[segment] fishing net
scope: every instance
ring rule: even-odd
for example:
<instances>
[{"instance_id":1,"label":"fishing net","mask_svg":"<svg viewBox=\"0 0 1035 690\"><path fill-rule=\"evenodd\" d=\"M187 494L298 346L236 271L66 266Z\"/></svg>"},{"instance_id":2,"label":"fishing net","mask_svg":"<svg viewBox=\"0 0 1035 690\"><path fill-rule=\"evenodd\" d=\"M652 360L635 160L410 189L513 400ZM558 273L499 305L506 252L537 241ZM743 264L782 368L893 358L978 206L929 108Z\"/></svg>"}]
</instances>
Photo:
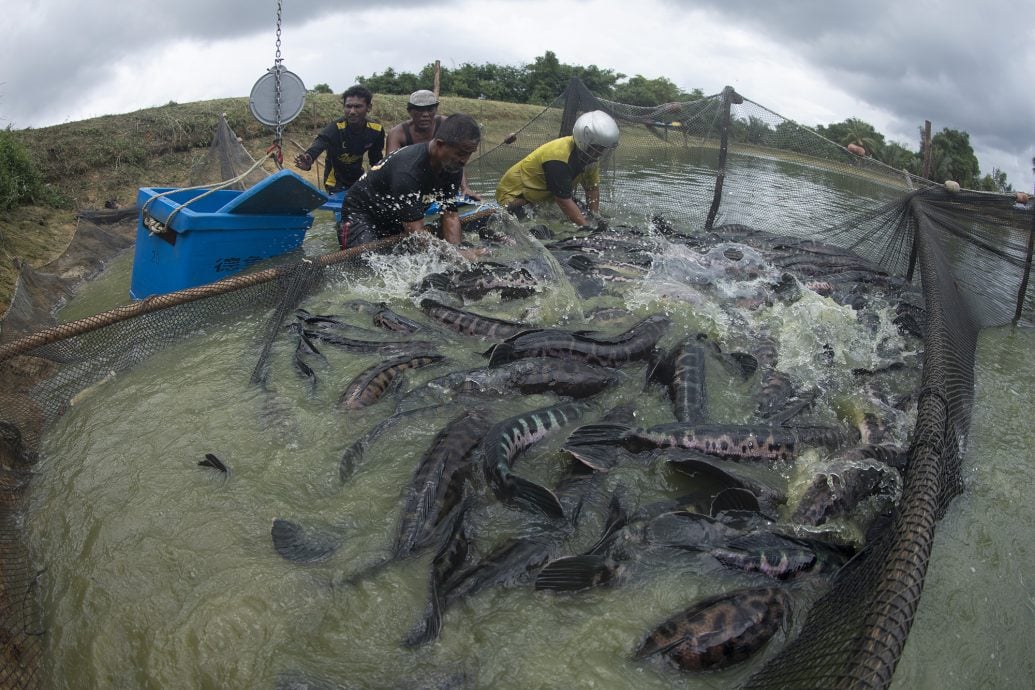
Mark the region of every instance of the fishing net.
<instances>
[{"instance_id":1,"label":"fishing net","mask_svg":"<svg viewBox=\"0 0 1035 690\"><path fill-rule=\"evenodd\" d=\"M936 525L952 499L962 491L961 461L966 449L971 412L976 335L981 328L1011 323L1032 326L1033 293L1029 281L1035 225L1032 209L1015 204L1014 196L950 190L854 153L728 89L697 101L642 108L598 99L576 80L559 98L519 130L515 143L494 145L468 166L472 181L496 181L513 164L541 144L569 131L579 113L600 108L614 116L621 128L621 146L604 162L602 212L633 209L648 221L660 219L694 234L733 223L839 245L922 287L923 368L902 496L890 527L868 542L862 553L839 572L830 587L809 612L800 632L747 681L746 687L888 687L919 604ZM271 315L255 337L257 360L252 381L262 384L266 354L283 321L304 296L353 274L359 253L349 250L289 263L139 302L69 323L55 324L46 305L33 298L33 284L52 294L72 292L64 269L27 271L4 321L0 362L0 687L40 688L47 664L37 562L26 546L27 493L32 484L42 435L85 391L203 329L231 322L243 313ZM112 253L125 244L128 231L104 231L104 219L94 218L95 243L109 240ZM217 132L208 166L236 148L227 127ZM680 182L678 195L640 171L646 164ZM206 174L210 181L235 177L252 165L244 161Z\"/></svg>"}]
</instances>

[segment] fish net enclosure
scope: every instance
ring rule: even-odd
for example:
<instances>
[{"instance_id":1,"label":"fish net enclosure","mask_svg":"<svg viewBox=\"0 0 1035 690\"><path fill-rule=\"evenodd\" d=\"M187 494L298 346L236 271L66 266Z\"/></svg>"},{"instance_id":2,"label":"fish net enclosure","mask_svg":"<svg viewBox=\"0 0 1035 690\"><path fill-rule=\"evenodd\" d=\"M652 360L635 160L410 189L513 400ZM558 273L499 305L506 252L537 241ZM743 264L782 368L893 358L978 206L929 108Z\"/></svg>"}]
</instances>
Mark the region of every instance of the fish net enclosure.
<instances>
[{"instance_id":1,"label":"fish net enclosure","mask_svg":"<svg viewBox=\"0 0 1035 690\"><path fill-rule=\"evenodd\" d=\"M923 339L922 371L900 500L883 529L874 532L861 551L842 568L809 611L800 631L746 680L744 687L888 687L920 601L936 526L952 499L963 491L961 469L970 423L977 335L982 328L1012 323L1033 326L1033 294L1029 282L1035 226L1032 208L1017 205L1013 196L951 190L860 156L728 89L709 98L657 107L632 106L599 99L574 79L564 94L521 129L514 143L489 146L467 168L471 180L498 180L508 168L538 146L568 132L579 113L603 109L619 123L622 144L603 163L601 209L604 217L619 211L643 214L644 222L680 235L699 237L755 229L772 237L811 241L850 250L895 279L910 282L923 297L914 316ZM28 546L28 502L44 437L49 427L93 388L200 331L237 322L242 313L269 315L255 338L253 384L263 384L271 343L306 296L355 272L364 252L351 249L278 265L206 285L156 297L60 325L33 296L34 287L61 277L27 268L3 324L0 359L0 688L42 688L46 670L44 614L39 582L46 573ZM99 214L82 219L84 243L113 251L126 247L128 232L108 229L126 218ZM238 176L252 164L244 159L219 173L219 180ZM640 172L646 163L670 177L668 185ZM222 127L212 147L236 148ZM391 247L389 239L373 249ZM829 271L814 277L833 279Z\"/></svg>"}]
</instances>

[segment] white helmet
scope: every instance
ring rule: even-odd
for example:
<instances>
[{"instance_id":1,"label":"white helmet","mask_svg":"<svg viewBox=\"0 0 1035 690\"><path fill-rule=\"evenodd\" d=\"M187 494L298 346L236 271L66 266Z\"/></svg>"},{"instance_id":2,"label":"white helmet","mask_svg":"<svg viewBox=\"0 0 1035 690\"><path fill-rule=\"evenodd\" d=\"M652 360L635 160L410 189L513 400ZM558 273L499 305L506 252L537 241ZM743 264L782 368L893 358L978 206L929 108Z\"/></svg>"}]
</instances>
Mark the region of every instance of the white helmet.
<instances>
[{"instance_id":1,"label":"white helmet","mask_svg":"<svg viewBox=\"0 0 1035 690\"><path fill-rule=\"evenodd\" d=\"M600 158L606 151L617 147L619 140L619 127L613 118L603 111L597 110L585 113L576 119L573 128L573 135L576 146L584 153L595 159Z\"/></svg>"}]
</instances>

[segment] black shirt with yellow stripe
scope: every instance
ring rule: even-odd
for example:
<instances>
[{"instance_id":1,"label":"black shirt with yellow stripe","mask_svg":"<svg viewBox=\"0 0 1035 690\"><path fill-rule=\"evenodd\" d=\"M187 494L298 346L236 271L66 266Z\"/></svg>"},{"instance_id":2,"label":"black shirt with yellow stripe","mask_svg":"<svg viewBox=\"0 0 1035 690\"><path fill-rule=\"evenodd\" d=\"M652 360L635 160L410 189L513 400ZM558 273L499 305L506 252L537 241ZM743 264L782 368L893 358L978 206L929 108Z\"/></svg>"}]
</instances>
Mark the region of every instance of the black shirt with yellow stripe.
<instances>
[{"instance_id":1,"label":"black shirt with yellow stripe","mask_svg":"<svg viewBox=\"0 0 1035 690\"><path fill-rule=\"evenodd\" d=\"M323 151L327 152L324 179L324 184L329 194L350 188L364 173L362 161L365 154L371 166L375 165L383 159L385 145L385 132L382 124L366 121L360 126L351 126L345 117L327 125L318 135L306 152L314 161Z\"/></svg>"}]
</instances>

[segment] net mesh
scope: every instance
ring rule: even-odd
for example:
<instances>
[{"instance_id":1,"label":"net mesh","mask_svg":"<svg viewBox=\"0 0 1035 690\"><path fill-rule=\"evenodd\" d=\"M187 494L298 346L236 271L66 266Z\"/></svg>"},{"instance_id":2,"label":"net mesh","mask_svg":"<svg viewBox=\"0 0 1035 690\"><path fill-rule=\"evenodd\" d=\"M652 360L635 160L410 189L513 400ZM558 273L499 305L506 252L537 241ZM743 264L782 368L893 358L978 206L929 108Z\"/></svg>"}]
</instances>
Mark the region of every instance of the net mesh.
<instances>
[{"instance_id":1,"label":"net mesh","mask_svg":"<svg viewBox=\"0 0 1035 690\"><path fill-rule=\"evenodd\" d=\"M970 423L976 337L980 328L1011 323L1033 325L1033 296L1029 281L1035 224L1031 208L1017 207L1012 196L948 190L848 150L730 90L700 100L649 108L599 100L576 80L563 95L520 129L516 143L491 146L467 168L471 180L494 180L537 146L569 131L578 113L602 108L620 122L622 146L604 162L602 210L637 208L648 217L660 216L693 233L736 223L837 244L922 287L924 346L922 382L903 493L893 524L837 575L829 591L812 607L799 634L745 683L747 687L888 687L919 603L936 524L953 498L962 491L961 466ZM41 318L30 285L48 280L48 275L29 275L5 319L0 359L0 687L39 688L44 666L38 576L25 543L26 492L31 482L41 436L82 392L201 329L261 310L273 310L269 325L256 335L257 351L266 352L283 316L307 294L354 271L356 252L351 249L154 298L62 325ZM208 164L241 147L227 127L218 127ZM210 181L233 178L252 164L205 173ZM809 176L775 174L804 166L815 173ZM264 359L260 356L253 379L262 380ZM658 169L670 178L665 186L657 183ZM649 160L652 175L639 172Z\"/></svg>"}]
</instances>

